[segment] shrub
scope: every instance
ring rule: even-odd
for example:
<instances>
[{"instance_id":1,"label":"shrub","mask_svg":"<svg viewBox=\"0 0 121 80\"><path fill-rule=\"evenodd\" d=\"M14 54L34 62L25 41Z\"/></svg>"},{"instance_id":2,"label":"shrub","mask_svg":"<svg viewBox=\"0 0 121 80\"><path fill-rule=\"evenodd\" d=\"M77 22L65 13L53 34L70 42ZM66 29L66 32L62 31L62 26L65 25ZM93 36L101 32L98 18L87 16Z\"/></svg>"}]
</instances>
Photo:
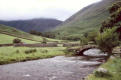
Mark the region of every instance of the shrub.
<instances>
[{"instance_id":1,"label":"shrub","mask_svg":"<svg viewBox=\"0 0 121 80\"><path fill-rule=\"evenodd\" d=\"M20 51L18 50L16 50L16 53L20 53Z\"/></svg>"},{"instance_id":2,"label":"shrub","mask_svg":"<svg viewBox=\"0 0 121 80\"><path fill-rule=\"evenodd\" d=\"M89 41L97 42L95 40L95 39L97 36L97 31L92 31L90 32L89 32L87 37Z\"/></svg>"},{"instance_id":3,"label":"shrub","mask_svg":"<svg viewBox=\"0 0 121 80\"><path fill-rule=\"evenodd\" d=\"M31 30L29 33L34 35L41 36L42 34L42 33L35 30Z\"/></svg>"},{"instance_id":4,"label":"shrub","mask_svg":"<svg viewBox=\"0 0 121 80\"><path fill-rule=\"evenodd\" d=\"M13 43L22 43L20 39L17 38L13 40Z\"/></svg>"},{"instance_id":5,"label":"shrub","mask_svg":"<svg viewBox=\"0 0 121 80\"><path fill-rule=\"evenodd\" d=\"M51 32L45 32L41 35L44 37L51 38L55 38L55 33Z\"/></svg>"},{"instance_id":6,"label":"shrub","mask_svg":"<svg viewBox=\"0 0 121 80\"><path fill-rule=\"evenodd\" d=\"M119 34L115 32L117 28L113 27L115 28L110 29L106 29L103 33L99 33L97 37L96 38L96 42L99 47L103 52L107 52L108 54L107 60L112 54L112 51L114 47L118 46L120 42L119 39Z\"/></svg>"},{"instance_id":7,"label":"shrub","mask_svg":"<svg viewBox=\"0 0 121 80\"><path fill-rule=\"evenodd\" d=\"M26 54L38 52L37 51L36 49L28 49L30 50L25 50L25 52Z\"/></svg>"},{"instance_id":8,"label":"shrub","mask_svg":"<svg viewBox=\"0 0 121 80\"><path fill-rule=\"evenodd\" d=\"M42 43L46 44L47 43L47 39L45 38L44 37Z\"/></svg>"},{"instance_id":9,"label":"shrub","mask_svg":"<svg viewBox=\"0 0 121 80\"><path fill-rule=\"evenodd\" d=\"M110 77L111 76L108 70L103 68L98 68L94 73L95 76L98 77Z\"/></svg>"},{"instance_id":10,"label":"shrub","mask_svg":"<svg viewBox=\"0 0 121 80\"><path fill-rule=\"evenodd\" d=\"M111 14L117 11L121 6L121 2L118 2L114 3L110 8L109 6L109 11Z\"/></svg>"},{"instance_id":11,"label":"shrub","mask_svg":"<svg viewBox=\"0 0 121 80\"><path fill-rule=\"evenodd\" d=\"M120 62L121 64L121 59L119 58L116 59L115 60L114 58L113 63L115 66L112 67L115 67L116 71L116 72L120 72L121 74L121 66Z\"/></svg>"},{"instance_id":12,"label":"shrub","mask_svg":"<svg viewBox=\"0 0 121 80\"><path fill-rule=\"evenodd\" d=\"M72 56L76 55L73 53L75 53L75 49L72 48L74 47L66 47L66 49L64 51L65 54L69 56L70 56L74 55Z\"/></svg>"},{"instance_id":13,"label":"shrub","mask_svg":"<svg viewBox=\"0 0 121 80\"><path fill-rule=\"evenodd\" d=\"M80 44L81 46L89 44L88 43L88 39L87 38L82 36L80 40Z\"/></svg>"},{"instance_id":14,"label":"shrub","mask_svg":"<svg viewBox=\"0 0 121 80\"><path fill-rule=\"evenodd\" d=\"M48 50L41 50L40 52L44 53L48 53Z\"/></svg>"}]
</instances>

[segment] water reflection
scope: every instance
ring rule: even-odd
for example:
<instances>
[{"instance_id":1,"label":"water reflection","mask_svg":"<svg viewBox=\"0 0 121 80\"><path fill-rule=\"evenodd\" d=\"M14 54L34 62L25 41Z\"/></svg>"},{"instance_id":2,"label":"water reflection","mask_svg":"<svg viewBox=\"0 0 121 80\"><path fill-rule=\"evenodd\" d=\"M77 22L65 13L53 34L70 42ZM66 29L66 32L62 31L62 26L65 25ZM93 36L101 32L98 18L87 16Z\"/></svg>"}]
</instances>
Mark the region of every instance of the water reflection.
<instances>
[{"instance_id":1,"label":"water reflection","mask_svg":"<svg viewBox=\"0 0 121 80\"><path fill-rule=\"evenodd\" d=\"M107 56L107 54L105 54L99 49L90 49L86 51L85 50L84 55L91 56L95 56L99 57L100 56Z\"/></svg>"}]
</instances>

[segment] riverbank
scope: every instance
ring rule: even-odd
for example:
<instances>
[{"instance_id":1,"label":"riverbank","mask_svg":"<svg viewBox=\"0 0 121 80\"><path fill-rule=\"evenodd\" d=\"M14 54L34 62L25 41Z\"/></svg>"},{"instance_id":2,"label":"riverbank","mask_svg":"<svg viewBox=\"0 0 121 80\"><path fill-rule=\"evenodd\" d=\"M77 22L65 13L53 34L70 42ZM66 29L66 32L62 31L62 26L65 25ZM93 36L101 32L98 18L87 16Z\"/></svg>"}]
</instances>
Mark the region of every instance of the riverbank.
<instances>
[{"instance_id":1,"label":"riverbank","mask_svg":"<svg viewBox=\"0 0 121 80\"><path fill-rule=\"evenodd\" d=\"M84 59L81 57L80 56L76 57L70 57L58 56L56 57L45 59L35 60L31 61L21 62L12 64L2 65L0 67L0 80L79 80L80 78L82 79L88 75L89 74L93 72L93 70L97 67L94 65L98 65L101 63L93 60L90 60L92 61L85 59Z\"/></svg>"},{"instance_id":2,"label":"riverbank","mask_svg":"<svg viewBox=\"0 0 121 80\"><path fill-rule=\"evenodd\" d=\"M57 56L65 55L67 53L64 52L66 48L64 47L51 47L39 48L33 47L35 48L23 47L0 47L0 65L7 64L11 63L20 62L31 60L35 60L39 59L50 58Z\"/></svg>"},{"instance_id":3,"label":"riverbank","mask_svg":"<svg viewBox=\"0 0 121 80\"><path fill-rule=\"evenodd\" d=\"M102 68L104 68L108 70L110 75L112 76L108 77L97 77L93 74L89 75L86 80L121 80L121 59L116 57L114 58L109 59L106 63L105 63L100 66Z\"/></svg>"}]
</instances>

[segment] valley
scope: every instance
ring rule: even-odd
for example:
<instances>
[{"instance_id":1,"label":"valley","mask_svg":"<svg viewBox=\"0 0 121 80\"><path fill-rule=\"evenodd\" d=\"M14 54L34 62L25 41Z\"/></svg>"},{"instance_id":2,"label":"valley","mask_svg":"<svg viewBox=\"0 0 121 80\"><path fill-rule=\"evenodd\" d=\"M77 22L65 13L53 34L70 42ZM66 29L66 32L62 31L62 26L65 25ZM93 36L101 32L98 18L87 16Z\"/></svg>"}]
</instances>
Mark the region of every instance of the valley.
<instances>
[{"instance_id":1,"label":"valley","mask_svg":"<svg viewBox=\"0 0 121 80\"><path fill-rule=\"evenodd\" d=\"M61 21L58 17L57 19L57 15L52 14L54 15L48 13L49 16L55 16L55 18L38 18L15 20L0 20L0 80L121 80L121 24L121 1L119 0L101 0L82 8L82 9L64 21ZM60 11L59 14L63 14ZM59 16L63 18L65 16ZM52 12L54 13L53 9ZM30 10L32 10L31 7Z\"/></svg>"}]
</instances>

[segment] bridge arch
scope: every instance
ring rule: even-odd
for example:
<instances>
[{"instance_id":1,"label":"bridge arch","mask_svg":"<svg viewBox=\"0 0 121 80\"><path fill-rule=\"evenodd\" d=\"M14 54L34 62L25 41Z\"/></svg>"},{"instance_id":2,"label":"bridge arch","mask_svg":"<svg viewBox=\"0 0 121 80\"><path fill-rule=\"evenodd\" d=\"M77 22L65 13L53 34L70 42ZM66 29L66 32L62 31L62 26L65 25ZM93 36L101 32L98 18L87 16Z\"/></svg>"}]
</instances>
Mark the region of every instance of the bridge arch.
<instances>
[{"instance_id":1,"label":"bridge arch","mask_svg":"<svg viewBox=\"0 0 121 80\"><path fill-rule=\"evenodd\" d=\"M87 50L97 48L97 49L99 48L95 45L91 46L93 45L89 46L91 45L86 45L84 46L78 50L77 49L75 54L80 56L84 56L84 54L83 53Z\"/></svg>"}]
</instances>

